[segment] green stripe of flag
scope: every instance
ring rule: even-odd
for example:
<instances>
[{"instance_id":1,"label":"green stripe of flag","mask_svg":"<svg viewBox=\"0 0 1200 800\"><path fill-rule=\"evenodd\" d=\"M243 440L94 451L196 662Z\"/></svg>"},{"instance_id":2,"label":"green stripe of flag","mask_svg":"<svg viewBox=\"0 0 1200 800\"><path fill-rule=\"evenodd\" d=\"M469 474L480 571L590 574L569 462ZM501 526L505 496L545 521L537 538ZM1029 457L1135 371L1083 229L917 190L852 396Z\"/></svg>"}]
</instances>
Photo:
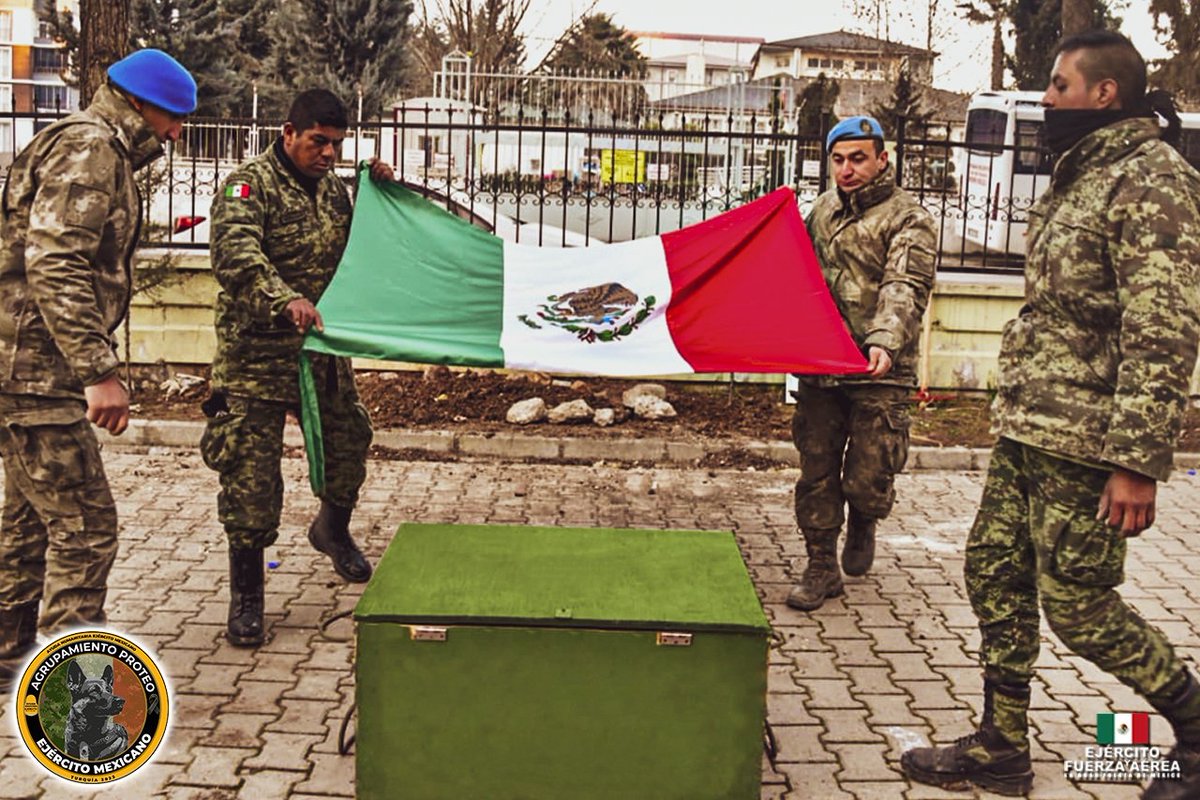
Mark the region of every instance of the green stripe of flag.
<instances>
[{"instance_id":1,"label":"green stripe of flag","mask_svg":"<svg viewBox=\"0 0 1200 800\"><path fill-rule=\"evenodd\" d=\"M1096 735L1097 743L1108 745L1114 744L1115 740L1115 714L1109 713L1099 713L1097 716L1097 731Z\"/></svg>"},{"instance_id":2,"label":"green stripe of flag","mask_svg":"<svg viewBox=\"0 0 1200 800\"><path fill-rule=\"evenodd\" d=\"M417 362L503 367L505 358L500 346L503 310L503 240L456 217L398 183L373 183L361 169L350 240L333 282L322 297L318 307L326 322L324 333L310 332L304 344L305 349L333 354L385 359L387 353L406 352ZM397 326L397 298L403 299L404 326ZM370 231L370 235L354 235L359 230Z\"/></svg>"}]
</instances>

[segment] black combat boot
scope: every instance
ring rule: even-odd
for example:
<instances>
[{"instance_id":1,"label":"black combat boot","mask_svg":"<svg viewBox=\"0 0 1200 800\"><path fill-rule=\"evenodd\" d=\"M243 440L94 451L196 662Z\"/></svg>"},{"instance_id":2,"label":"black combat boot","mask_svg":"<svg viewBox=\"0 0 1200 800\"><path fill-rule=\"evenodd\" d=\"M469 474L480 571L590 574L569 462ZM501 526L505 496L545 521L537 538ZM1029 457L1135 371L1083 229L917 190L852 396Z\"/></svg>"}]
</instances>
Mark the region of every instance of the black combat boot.
<instances>
[{"instance_id":1,"label":"black combat boot","mask_svg":"<svg viewBox=\"0 0 1200 800\"><path fill-rule=\"evenodd\" d=\"M901 769L906 776L915 781L948 789L965 789L973 785L1007 796L1026 796L1031 789L1033 778L1027 735L1026 715L1030 694L1029 686L1006 686L985 680L985 704L983 718L979 729L947 746L920 748L907 751L901 756ZM1001 729L1016 739L1012 741ZM997 724L997 717L1002 718L1002 724Z\"/></svg>"},{"instance_id":2,"label":"black combat boot","mask_svg":"<svg viewBox=\"0 0 1200 800\"><path fill-rule=\"evenodd\" d=\"M1160 698L1152 697L1147 700L1171 723L1176 737L1176 746L1164 757L1167 762L1178 762L1180 767L1180 779L1156 778L1142 796L1144 800L1193 800L1200 797L1200 682L1190 671L1186 676L1186 682L1182 689Z\"/></svg>"},{"instance_id":3,"label":"black combat boot","mask_svg":"<svg viewBox=\"0 0 1200 800\"><path fill-rule=\"evenodd\" d=\"M24 661L36 645L38 607L40 602L35 601L17 606L10 610L0 610L0 693L7 693L18 678Z\"/></svg>"},{"instance_id":4,"label":"black combat boot","mask_svg":"<svg viewBox=\"0 0 1200 800\"><path fill-rule=\"evenodd\" d=\"M799 582L786 599L786 605L800 610L809 611L819 609L827 598L840 596L845 592L837 562L836 549L840 528L827 529L802 529L809 561Z\"/></svg>"},{"instance_id":5,"label":"black combat boot","mask_svg":"<svg viewBox=\"0 0 1200 800\"><path fill-rule=\"evenodd\" d=\"M842 568L846 575L855 577L865 575L872 565L875 552L875 540L876 520L861 514L851 506L848 517L846 539L841 557Z\"/></svg>"},{"instance_id":6,"label":"black combat boot","mask_svg":"<svg viewBox=\"0 0 1200 800\"><path fill-rule=\"evenodd\" d=\"M227 626L227 639L232 645L240 647L254 647L263 643L265 639L263 615L264 611L264 577L262 548L252 548L236 549L231 547L229 551L230 573L230 603Z\"/></svg>"},{"instance_id":7,"label":"black combat boot","mask_svg":"<svg viewBox=\"0 0 1200 800\"><path fill-rule=\"evenodd\" d=\"M371 566L350 536L348 528L352 510L334 505L323 500L320 510L308 532L308 539L316 550L330 556L335 571L346 581L358 583L368 582L372 573Z\"/></svg>"}]
</instances>

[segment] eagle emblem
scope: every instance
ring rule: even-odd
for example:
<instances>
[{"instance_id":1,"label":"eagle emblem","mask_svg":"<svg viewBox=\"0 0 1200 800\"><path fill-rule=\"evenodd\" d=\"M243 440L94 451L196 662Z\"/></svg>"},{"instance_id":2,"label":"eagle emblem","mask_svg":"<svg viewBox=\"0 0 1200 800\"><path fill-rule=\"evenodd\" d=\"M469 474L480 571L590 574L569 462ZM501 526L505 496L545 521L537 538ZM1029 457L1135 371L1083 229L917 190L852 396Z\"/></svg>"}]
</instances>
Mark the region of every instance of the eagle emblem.
<instances>
[{"instance_id":1,"label":"eagle emblem","mask_svg":"<svg viewBox=\"0 0 1200 800\"><path fill-rule=\"evenodd\" d=\"M610 282L555 295L549 295L533 315L523 314L517 315L520 321L531 328L540 329L549 324L574 333L581 340L587 343L616 341L632 333L654 310L656 299L649 295L640 300L637 294L620 283Z\"/></svg>"}]
</instances>

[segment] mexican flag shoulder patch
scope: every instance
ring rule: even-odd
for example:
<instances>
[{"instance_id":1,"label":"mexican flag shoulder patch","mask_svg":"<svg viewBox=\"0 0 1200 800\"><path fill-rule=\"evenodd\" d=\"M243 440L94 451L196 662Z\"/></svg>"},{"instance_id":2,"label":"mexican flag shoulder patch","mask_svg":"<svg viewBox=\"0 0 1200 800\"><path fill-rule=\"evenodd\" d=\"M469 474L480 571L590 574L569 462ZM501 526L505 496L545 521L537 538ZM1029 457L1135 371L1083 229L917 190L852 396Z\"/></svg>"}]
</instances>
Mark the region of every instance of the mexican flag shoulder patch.
<instances>
[{"instance_id":1,"label":"mexican flag shoulder patch","mask_svg":"<svg viewBox=\"0 0 1200 800\"><path fill-rule=\"evenodd\" d=\"M237 182L226 185L224 194L226 198L247 198L251 196L252 190L249 184L242 182Z\"/></svg>"}]
</instances>

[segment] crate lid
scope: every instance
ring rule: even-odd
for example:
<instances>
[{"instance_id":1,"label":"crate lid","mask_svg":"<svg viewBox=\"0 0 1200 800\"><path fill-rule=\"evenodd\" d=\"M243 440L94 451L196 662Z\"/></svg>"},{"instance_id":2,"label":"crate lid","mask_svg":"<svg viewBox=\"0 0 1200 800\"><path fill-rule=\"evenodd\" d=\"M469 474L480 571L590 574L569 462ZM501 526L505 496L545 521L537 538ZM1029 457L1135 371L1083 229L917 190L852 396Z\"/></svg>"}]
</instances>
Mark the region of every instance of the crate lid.
<instances>
[{"instance_id":1,"label":"crate lid","mask_svg":"<svg viewBox=\"0 0 1200 800\"><path fill-rule=\"evenodd\" d=\"M496 624L677 630L733 630L765 632L770 629L732 533L720 531L597 529L520 526L459 525L406 523L401 525L355 609L356 620L428 624Z\"/></svg>"}]
</instances>

